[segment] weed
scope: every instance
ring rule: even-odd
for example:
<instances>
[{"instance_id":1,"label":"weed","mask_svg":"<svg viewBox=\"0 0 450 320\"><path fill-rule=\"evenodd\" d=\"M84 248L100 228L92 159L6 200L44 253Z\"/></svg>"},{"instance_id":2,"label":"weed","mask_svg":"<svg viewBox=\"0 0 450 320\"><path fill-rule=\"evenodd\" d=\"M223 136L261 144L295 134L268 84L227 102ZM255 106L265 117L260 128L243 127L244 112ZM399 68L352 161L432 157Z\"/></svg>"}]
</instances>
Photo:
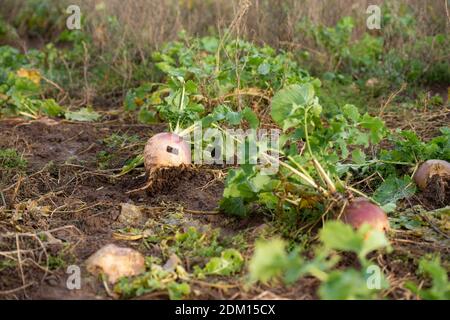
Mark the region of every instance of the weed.
<instances>
[{"instance_id":1,"label":"weed","mask_svg":"<svg viewBox=\"0 0 450 320\"><path fill-rule=\"evenodd\" d=\"M12 169L21 170L19 171L25 170L27 166L27 162L23 157L23 156L19 154L17 150L13 149L0 149L0 168L5 169Z\"/></svg>"}]
</instances>

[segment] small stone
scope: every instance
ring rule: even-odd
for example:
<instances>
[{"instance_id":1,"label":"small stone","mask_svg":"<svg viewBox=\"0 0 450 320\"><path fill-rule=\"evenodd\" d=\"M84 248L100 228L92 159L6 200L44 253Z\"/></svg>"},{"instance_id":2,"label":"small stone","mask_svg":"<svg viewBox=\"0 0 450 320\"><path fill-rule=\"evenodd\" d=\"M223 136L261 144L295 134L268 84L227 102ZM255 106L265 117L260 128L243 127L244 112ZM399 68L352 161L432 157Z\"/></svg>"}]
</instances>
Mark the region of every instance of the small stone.
<instances>
[{"instance_id":1,"label":"small stone","mask_svg":"<svg viewBox=\"0 0 450 320\"><path fill-rule=\"evenodd\" d=\"M132 204L126 203L122 203L121 206L121 212L118 218L119 221L125 224L130 225L135 225L140 223L143 222L143 216L141 210L136 206Z\"/></svg>"},{"instance_id":2,"label":"small stone","mask_svg":"<svg viewBox=\"0 0 450 320\"><path fill-rule=\"evenodd\" d=\"M49 285L54 287L58 285L59 283L59 281L54 277L50 277L46 279L46 281Z\"/></svg>"},{"instance_id":3,"label":"small stone","mask_svg":"<svg viewBox=\"0 0 450 320\"><path fill-rule=\"evenodd\" d=\"M181 260L180 259L176 254L172 254L165 264L164 263L163 269L167 271L173 271L175 270L177 266L181 264Z\"/></svg>"},{"instance_id":4,"label":"small stone","mask_svg":"<svg viewBox=\"0 0 450 320\"><path fill-rule=\"evenodd\" d=\"M145 271L145 260L143 255L137 251L130 248L119 247L113 244L108 244L100 249L86 260L87 270L91 273L96 275L102 273L106 275L109 282L114 283L120 278L126 276L133 276L141 274Z\"/></svg>"}]
</instances>

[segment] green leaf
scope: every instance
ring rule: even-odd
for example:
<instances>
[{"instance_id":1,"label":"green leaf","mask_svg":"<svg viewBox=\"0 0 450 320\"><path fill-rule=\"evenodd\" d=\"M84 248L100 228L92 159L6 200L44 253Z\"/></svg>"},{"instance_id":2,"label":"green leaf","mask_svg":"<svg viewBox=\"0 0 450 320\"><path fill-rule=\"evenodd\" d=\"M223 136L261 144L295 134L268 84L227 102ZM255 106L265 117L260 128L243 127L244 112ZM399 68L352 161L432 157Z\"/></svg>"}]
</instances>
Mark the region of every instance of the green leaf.
<instances>
[{"instance_id":1,"label":"green leaf","mask_svg":"<svg viewBox=\"0 0 450 320\"><path fill-rule=\"evenodd\" d=\"M253 192L257 193L261 191L268 191L268 189L271 185L272 181L273 181L271 177L267 175L258 174L250 180L250 185L253 191Z\"/></svg>"},{"instance_id":2,"label":"green leaf","mask_svg":"<svg viewBox=\"0 0 450 320\"><path fill-rule=\"evenodd\" d=\"M423 299L430 300L450 300L450 284L448 278L447 270L441 266L440 256L437 256L433 258L428 257L422 258L419 263L419 268L417 273L427 275L432 278L432 283L431 287L427 288L419 288L416 284L412 282L408 282L405 286Z\"/></svg>"},{"instance_id":3,"label":"green leaf","mask_svg":"<svg viewBox=\"0 0 450 320\"><path fill-rule=\"evenodd\" d=\"M187 107L186 106L186 111L187 111L195 113L203 113L205 111L205 107L203 105L195 103L189 103Z\"/></svg>"},{"instance_id":4,"label":"green leaf","mask_svg":"<svg viewBox=\"0 0 450 320\"><path fill-rule=\"evenodd\" d=\"M139 110L138 119L138 121L141 123L147 124L158 123L159 121L158 115L156 110L151 110L147 107L144 107Z\"/></svg>"},{"instance_id":5,"label":"green leaf","mask_svg":"<svg viewBox=\"0 0 450 320\"><path fill-rule=\"evenodd\" d=\"M227 249L222 252L220 257L215 257L209 260L205 267L199 271L196 271L204 275L215 275L228 276L241 271L244 263L244 259L240 253L240 252L235 249Z\"/></svg>"},{"instance_id":6,"label":"green leaf","mask_svg":"<svg viewBox=\"0 0 450 320\"><path fill-rule=\"evenodd\" d=\"M339 221L331 221L326 223L320 231L320 239L323 244L328 248L337 250L346 251L359 252L362 246L363 239L357 235L355 230L349 225L343 223Z\"/></svg>"},{"instance_id":7,"label":"green leaf","mask_svg":"<svg viewBox=\"0 0 450 320\"><path fill-rule=\"evenodd\" d=\"M125 110L129 111L133 111L146 104L147 95L150 94L151 91L153 87L153 84L149 83L144 83L146 84L143 84L137 88L128 91L125 98L124 103ZM157 98L159 96L159 92L157 90L154 95L153 99Z\"/></svg>"},{"instance_id":8,"label":"green leaf","mask_svg":"<svg viewBox=\"0 0 450 320\"><path fill-rule=\"evenodd\" d=\"M329 249L336 250L353 252L357 254L361 262L365 262L366 255L371 252L385 247L389 249L389 243L384 233L380 231L370 229L370 226L366 225L361 226L358 230L354 230L351 226L339 221L328 221L320 231L319 236L325 247Z\"/></svg>"},{"instance_id":9,"label":"green leaf","mask_svg":"<svg viewBox=\"0 0 450 320\"><path fill-rule=\"evenodd\" d=\"M101 115L93 110L91 107L86 107L74 112L68 111L65 114L65 118L68 120L86 122L91 122L100 119Z\"/></svg>"},{"instance_id":10,"label":"green leaf","mask_svg":"<svg viewBox=\"0 0 450 320\"><path fill-rule=\"evenodd\" d=\"M388 240L384 232L376 230L370 230L371 228L367 225L363 225L357 232L358 236L363 239L362 246L359 250L359 252L356 252L361 262L364 262L365 257L371 252L384 248L386 248L387 252L390 252L392 249Z\"/></svg>"},{"instance_id":11,"label":"green leaf","mask_svg":"<svg viewBox=\"0 0 450 320\"><path fill-rule=\"evenodd\" d=\"M346 118L350 119L355 123L359 121L360 115L358 108L356 106L348 104L347 104L343 106L343 114L344 114Z\"/></svg>"},{"instance_id":12,"label":"green leaf","mask_svg":"<svg viewBox=\"0 0 450 320\"><path fill-rule=\"evenodd\" d=\"M134 158L128 161L127 162L122 168L121 172L117 175L120 176L124 175L133 170L144 163L144 159L143 155L139 155Z\"/></svg>"},{"instance_id":13,"label":"green leaf","mask_svg":"<svg viewBox=\"0 0 450 320\"><path fill-rule=\"evenodd\" d=\"M45 99L47 100L43 100L43 102L41 106L41 110L46 114L49 116L58 117L64 115L65 109L59 105L58 105L54 99Z\"/></svg>"},{"instance_id":14,"label":"green leaf","mask_svg":"<svg viewBox=\"0 0 450 320\"><path fill-rule=\"evenodd\" d=\"M352 158L353 162L357 164L361 164L365 163L366 156L364 152L360 149L354 149L352 152Z\"/></svg>"},{"instance_id":15,"label":"green leaf","mask_svg":"<svg viewBox=\"0 0 450 320\"><path fill-rule=\"evenodd\" d=\"M385 136L386 130L384 123L380 118L376 117L371 117L369 114L365 113L360 124L363 128L368 129L370 130L370 134L371 142L374 144L378 144L383 138Z\"/></svg>"},{"instance_id":16,"label":"green leaf","mask_svg":"<svg viewBox=\"0 0 450 320\"><path fill-rule=\"evenodd\" d=\"M186 92L190 94L194 94L197 93L198 89L197 85L194 81L190 80L188 80L185 84L185 88Z\"/></svg>"},{"instance_id":17,"label":"green leaf","mask_svg":"<svg viewBox=\"0 0 450 320\"><path fill-rule=\"evenodd\" d=\"M226 120L232 125L236 125L240 124L240 123L242 119L242 115L241 113L229 110L226 114Z\"/></svg>"},{"instance_id":18,"label":"green leaf","mask_svg":"<svg viewBox=\"0 0 450 320\"><path fill-rule=\"evenodd\" d=\"M390 176L381 184L375 192L373 196L374 200L383 205L392 204L396 204L397 201L402 199L411 197L416 191L416 186L408 175L402 178L398 178L394 176Z\"/></svg>"},{"instance_id":19,"label":"green leaf","mask_svg":"<svg viewBox=\"0 0 450 320\"><path fill-rule=\"evenodd\" d=\"M319 288L319 295L321 299L330 300L344 300L367 299L373 298L376 292L368 287L364 274L353 269L349 269L343 271L337 270L330 273L325 282L323 282Z\"/></svg>"},{"instance_id":20,"label":"green leaf","mask_svg":"<svg viewBox=\"0 0 450 320\"><path fill-rule=\"evenodd\" d=\"M201 42L205 50L211 53L215 53L216 52L219 45L219 42L217 38L213 37L205 37L201 39Z\"/></svg>"},{"instance_id":21,"label":"green leaf","mask_svg":"<svg viewBox=\"0 0 450 320\"><path fill-rule=\"evenodd\" d=\"M254 129L258 128L260 123L258 118L251 108L247 107L245 107L242 112L242 115L245 120L249 123L250 127L250 128Z\"/></svg>"},{"instance_id":22,"label":"green leaf","mask_svg":"<svg viewBox=\"0 0 450 320\"><path fill-rule=\"evenodd\" d=\"M283 240L276 238L268 241L258 241L255 245L255 251L249 263L250 281L253 282L259 281L263 283L268 283L269 281L282 275L285 269L285 264L287 260L288 256L285 250L286 244Z\"/></svg>"},{"instance_id":23,"label":"green leaf","mask_svg":"<svg viewBox=\"0 0 450 320\"><path fill-rule=\"evenodd\" d=\"M284 88L277 92L273 98L271 104L271 115L274 121L285 130L296 125L299 121L294 121L293 117L296 110L311 104L314 102L314 88L312 84L305 84L299 85L295 84Z\"/></svg>"},{"instance_id":24,"label":"green leaf","mask_svg":"<svg viewBox=\"0 0 450 320\"><path fill-rule=\"evenodd\" d=\"M258 69L258 73L262 75L266 75L269 74L270 70L270 65L267 63L263 63L259 65Z\"/></svg>"},{"instance_id":25,"label":"green leaf","mask_svg":"<svg viewBox=\"0 0 450 320\"><path fill-rule=\"evenodd\" d=\"M191 291L190 292L190 288L189 284L185 283L170 282L167 287L169 295L170 300L180 300L184 297L189 295Z\"/></svg>"},{"instance_id":26,"label":"green leaf","mask_svg":"<svg viewBox=\"0 0 450 320\"><path fill-rule=\"evenodd\" d=\"M243 199L238 197L224 197L220 202L220 210L228 214L240 217L244 217L247 216L248 212L245 204Z\"/></svg>"}]
</instances>

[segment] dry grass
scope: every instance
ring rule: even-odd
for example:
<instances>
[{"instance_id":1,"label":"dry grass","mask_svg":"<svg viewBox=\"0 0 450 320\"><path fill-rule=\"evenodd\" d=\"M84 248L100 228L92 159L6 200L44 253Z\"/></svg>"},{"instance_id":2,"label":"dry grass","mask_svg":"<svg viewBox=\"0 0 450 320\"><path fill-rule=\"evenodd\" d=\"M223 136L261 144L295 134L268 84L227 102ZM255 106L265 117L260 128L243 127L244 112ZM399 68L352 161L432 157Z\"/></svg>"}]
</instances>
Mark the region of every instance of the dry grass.
<instances>
[{"instance_id":1,"label":"dry grass","mask_svg":"<svg viewBox=\"0 0 450 320\"><path fill-rule=\"evenodd\" d=\"M103 1L81 0L81 6L87 14L90 27L100 46L110 46L119 47L129 41L134 44L142 55L146 46L157 47L164 42L174 39L182 29L193 35L203 35L213 33L223 33L240 11L245 2L249 2L250 6L238 29L239 34L250 40L260 43L265 43L278 47L284 42L297 42L302 43L306 40L304 34L298 32L298 24L300 20L306 18L319 25L334 26L342 17L351 16L356 20L354 37L357 38L367 31L365 22L367 17L366 10L370 4L383 4L381 0L257 0L154 0L120 0ZM446 16L441 14L445 11L445 0L437 1L402 0L404 1L389 2L388 6L395 15L403 15L409 7L416 17L417 23L412 31L417 37L444 32L448 26ZM390 46L403 46L405 41L414 41L414 39L397 39L395 30L382 30L384 37L391 37ZM109 16L116 16L119 23L118 30L107 28ZM99 10L99 3L104 3L104 9Z\"/></svg>"},{"instance_id":2,"label":"dry grass","mask_svg":"<svg viewBox=\"0 0 450 320\"><path fill-rule=\"evenodd\" d=\"M250 6L248 12L241 22L239 33L248 39L278 47L283 42L304 42L305 36L297 31L298 22L305 17L320 25L331 26L344 16L352 16L356 22L354 36L359 37L367 31L365 22L367 17L366 10L370 4L382 5L384 1L380 0L218 0L86 0L70 1L48 0L61 8L62 16L66 4L78 4L86 19L83 27L92 32L97 45L105 51L131 44L144 58L147 47L156 47L169 40L173 40L180 31L184 30L193 35L202 35L214 33L223 33L239 12L244 2L248 2ZM450 18L443 14L446 10L446 0L402 0L386 2L395 16L404 14L409 8L413 12L417 22L413 27L417 37L448 31ZM7 19L15 16L24 3L31 0L4 0L0 13ZM392 39L390 45L397 46L403 45L404 39ZM395 34L395 30L382 30L384 38Z\"/></svg>"}]
</instances>

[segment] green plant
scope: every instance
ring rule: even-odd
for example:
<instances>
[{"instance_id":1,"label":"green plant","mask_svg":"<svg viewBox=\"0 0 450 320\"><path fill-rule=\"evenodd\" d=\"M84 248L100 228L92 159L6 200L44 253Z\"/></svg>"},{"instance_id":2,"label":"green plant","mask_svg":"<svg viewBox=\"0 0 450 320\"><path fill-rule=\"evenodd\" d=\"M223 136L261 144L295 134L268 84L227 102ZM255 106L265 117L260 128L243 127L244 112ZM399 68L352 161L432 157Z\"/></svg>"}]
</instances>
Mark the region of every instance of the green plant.
<instances>
[{"instance_id":1,"label":"green plant","mask_svg":"<svg viewBox=\"0 0 450 320\"><path fill-rule=\"evenodd\" d=\"M14 24L21 32L26 31L29 35L33 37L45 35L51 35L56 33L64 28L65 24L63 3L52 1L43 1L29 0L26 5L23 5L14 20Z\"/></svg>"},{"instance_id":2,"label":"green plant","mask_svg":"<svg viewBox=\"0 0 450 320\"><path fill-rule=\"evenodd\" d=\"M275 239L256 243L255 252L249 264L249 278L251 282L259 281L266 283L282 279L286 284L291 284L306 276L313 276L321 282L318 292L321 299L366 299L376 297L380 290L387 287L387 283L381 273L380 288L370 288L368 284L368 268L374 264L366 257L370 252L384 248L390 249L389 243L382 232L370 231L365 224L357 231L339 221L332 221L325 224L319 234L320 244L314 248L315 257L308 261L302 254L303 249L296 245L292 250L286 251L286 241ZM343 269L337 268L337 264L340 260L340 256L335 254L335 251L344 252L353 252L357 256L361 266L359 270L351 268Z\"/></svg>"},{"instance_id":3,"label":"green plant","mask_svg":"<svg viewBox=\"0 0 450 320\"><path fill-rule=\"evenodd\" d=\"M118 133L114 133L102 140L102 142L109 148L114 149L119 149L139 142L139 137L136 135L120 134Z\"/></svg>"},{"instance_id":4,"label":"green plant","mask_svg":"<svg viewBox=\"0 0 450 320\"><path fill-rule=\"evenodd\" d=\"M426 275L431 278L431 286L423 288L420 287L416 284L411 281L407 283L407 288L423 299L430 300L446 300L450 299L450 284L448 280L447 271L441 264L440 256L433 257L435 258L426 257L422 258L419 263L419 267L418 272L420 274Z\"/></svg>"},{"instance_id":5,"label":"green plant","mask_svg":"<svg viewBox=\"0 0 450 320\"><path fill-rule=\"evenodd\" d=\"M339 20L335 26L329 27L321 25L316 25L307 19L303 19L298 25L298 30L306 35L306 38L312 39L315 44L323 55L327 56L327 61L326 70L320 70L324 73L324 77L342 79L343 77L339 72L346 74L352 74L354 78L369 78L367 74L372 72L379 66L379 62L383 52L383 38L370 35L366 32L356 41L352 40L352 34L356 23L352 17L344 17ZM315 51L306 57L316 56ZM320 58L325 60L321 54Z\"/></svg>"},{"instance_id":6,"label":"green plant","mask_svg":"<svg viewBox=\"0 0 450 320\"><path fill-rule=\"evenodd\" d=\"M113 159L113 155L109 153L106 151L102 150L96 154L97 164L98 162L98 167L102 170L107 169L109 166L110 161Z\"/></svg>"},{"instance_id":7,"label":"green plant","mask_svg":"<svg viewBox=\"0 0 450 320\"><path fill-rule=\"evenodd\" d=\"M219 53L220 58L218 63L217 58L219 39L212 37L182 39L190 43L189 48L183 41L176 41L168 43L159 51L152 54L155 65L160 71L167 84L144 84L135 89L128 91L125 101L125 109L129 111L139 110L138 119L142 122L151 123L165 120L174 129L177 122L182 126L187 127L200 118L210 106L218 106L225 98L233 102L232 110L237 103L239 108L244 97L254 97L268 99L266 95L279 89L286 84L308 82L312 79L307 72L301 69L290 54L283 52L278 52L267 46L261 48L243 40L225 42L223 49Z\"/></svg>"},{"instance_id":8,"label":"green plant","mask_svg":"<svg viewBox=\"0 0 450 320\"><path fill-rule=\"evenodd\" d=\"M160 290L165 291L169 294L170 299L178 300L190 294L190 287L188 283L183 280L187 280L187 274L183 268L179 265L174 271L165 270L157 264L151 263L148 271L143 274L132 279L128 278L122 278L115 286L113 290L123 298L129 298Z\"/></svg>"},{"instance_id":9,"label":"green plant","mask_svg":"<svg viewBox=\"0 0 450 320\"><path fill-rule=\"evenodd\" d=\"M411 163L421 162L430 159L440 159L450 161L450 130L447 126L439 129L441 134L427 142L422 141L413 131L405 130L397 130L392 134L387 137L394 145L392 149L388 150L381 150L380 155L380 159L387 161Z\"/></svg>"},{"instance_id":10,"label":"green plant","mask_svg":"<svg viewBox=\"0 0 450 320\"><path fill-rule=\"evenodd\" d=\"M57 270L65 266L66 264L66 260L65 262L64 258L59 255L49 255L48 260L48 268L51 270Z\"/></svg>"},{"instance_id":11,"label":"green plant","mask_svg":"<svg viewBox=\"0 0 450 320\"><path fill-rule=\"evenodd\" d=\"M197 257L213 257L220 254L223 249L218 240L219 230L211 230L210 234L206 234L201 232L194 227L190 227L184 232L177 231L174 237L174 243L170 250L178 255L182 256Z\"/></svg>"},{"instance_id":12,"label":"green plant","mask_svg":"<svg viewBox=\"0 0 450 320\"><path fill-rule=\"evenodd\" d=\"M271 210L298 212L305 208L323 210L321 202L317 197L328 197L337 191L345 192L346 188L343 182L339 181L350 169L352 165L358 166L367 162L366 155L362 149L377 144L382 140L386 133L383 121L368 114L361 115L356 107L351 105L345 105L342 109L342 113L330 118L323 115L321 106L318 99L315 95L314 86L310 84L288 86L276 93L272 100L271 109L272 120L283 129L283 134L280 138L280 149L276 151L282 156L283 160L278 160L266 153L259 151L259 155L279 164L279 170L277 174L263 176L257 166L253 165L242 166L238 169L231 170L228 175L224 192L224 198L221 203L222 210L231 214L243 216L248 213L247 205L258 202ZM302 150L299 152L298 144L303 144ZM273 192L277 197L270 196ZM354 149L350 154L349 149ZM338 181L334 184L331 180Z\"/></svg>"},{"instance_id":13,"label":"green plant","mask_svg":"<svg viewBox=\"0 0 450 320\"><path fill-rule=\"evenodd\" d=\"M235 249L227 249L222 252L220 257L214 257L209 260L203 268L198 267L194 270L197 277L203 278L208 275L214 275L229 276L241 271L244 263L244 259L240 253Z\"/></svg>"},{"instance_id":14,"label":"green plant","mask_svg":"<svg viewBox=\"0 0 450 320\"><path fill-rule=\"evenodd\" d=\"M0 168L3 169L10 169L25 170L27 166L27 160L14 149L0 149Z\"/></svg>"}]
</instances>

